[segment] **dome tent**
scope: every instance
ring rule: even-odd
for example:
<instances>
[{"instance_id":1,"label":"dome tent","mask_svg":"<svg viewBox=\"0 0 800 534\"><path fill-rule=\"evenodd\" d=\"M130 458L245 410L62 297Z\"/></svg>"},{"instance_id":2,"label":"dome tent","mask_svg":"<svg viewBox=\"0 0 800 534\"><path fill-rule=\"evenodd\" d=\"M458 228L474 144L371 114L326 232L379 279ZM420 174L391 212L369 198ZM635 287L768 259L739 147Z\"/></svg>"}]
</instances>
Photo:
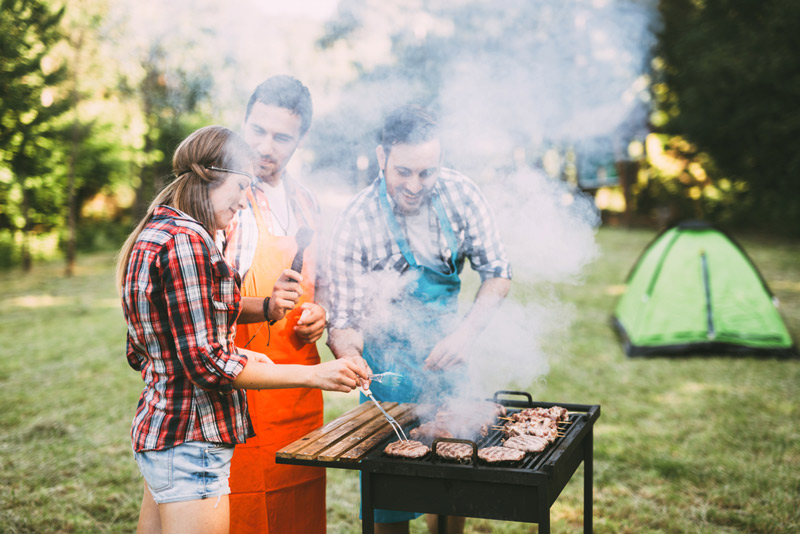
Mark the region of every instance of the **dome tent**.
<instances>
[{"instance_id":1,"label":"dome tent","mask_svg":"<svg viewBox=\"0 0 800 534\"><path fill-rule=\"evenodd\" d=\"M714 226L703 222L687 221L664 230L645 249L631 271L626 281L627 287L616 308L613 322L625 345L625 352L629 356L707 352L797 356L797 350L777 308L777 302L760 273L742 248L733 238Z\"/></svg>"}]
</instances>

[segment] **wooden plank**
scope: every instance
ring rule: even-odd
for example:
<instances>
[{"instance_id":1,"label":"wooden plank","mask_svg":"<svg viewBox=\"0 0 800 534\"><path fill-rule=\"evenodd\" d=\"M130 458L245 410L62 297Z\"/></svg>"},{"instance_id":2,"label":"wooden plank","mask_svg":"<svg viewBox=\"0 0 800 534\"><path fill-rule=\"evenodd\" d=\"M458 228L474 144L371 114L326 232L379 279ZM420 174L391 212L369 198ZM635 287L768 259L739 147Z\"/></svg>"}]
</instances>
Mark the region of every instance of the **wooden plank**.
<instances>
[{"instance_id":1,"label":"wooden plank","mask_svg":"<svg viewBox=\"0 0 800 534\"><path fill-rule=\"evenodd\" d=\"M375 433L363 440L355 446L338 457L338 461L359 461L370 452L382 441L389 435L394 435L394 431L388 426L379 433ZM413 408L409 407L407 410L398 416L392 415L402 427L416 420L417 416Z\"/></svg>"},{"instance_id":2,"label":"wooden plank","mask_svg":"<svg viewBox=\"0 0 800 534\"><path fill-rule=\"evenodd\" d=\"M331 432L319 436L299 451L290 457L307 460L316 459L321 451L341 440L341 439L377 418L384 418L377 408L369 403L368 407L364 409L354 417L347 418L343 423L339 425ZM398 403L393 402L384 404L387 408L396 406ZM363 403L362 406L367 405L367 403Z\"/></svg>"},{"instance_id":3,"label":"wooden plank","mask_svg":"<svg viewBox=\"0 0 800 534\"><path fill-rule=\"evenodd\" d=\"M362 403L321 427L312 431L306 435L278 451L276 455L279 457L286 457L290 458L321 437L332 432L344 424L369 410L370 406L365 403Z\"/></svg>"},{"instance_id":4,"label":"wooden plank","mask_svg":"<svg viewBox=\"0 0 800 534\"><path fill-rule=\"evenodd\" d=\"M377 408L373 406L379 417L374 418L369 424L365 425L338 441L334 444L318 454L317 459L324 461L336 461L345 453L354 447L356 447L376 435L383 436L378 439L370 441L378 442L395 432ZM406 405L398 405L387 407L387 403L381 403L385 410L399 422L398 418L408 413L410 410Z\"/></svg>"}]
</instances>

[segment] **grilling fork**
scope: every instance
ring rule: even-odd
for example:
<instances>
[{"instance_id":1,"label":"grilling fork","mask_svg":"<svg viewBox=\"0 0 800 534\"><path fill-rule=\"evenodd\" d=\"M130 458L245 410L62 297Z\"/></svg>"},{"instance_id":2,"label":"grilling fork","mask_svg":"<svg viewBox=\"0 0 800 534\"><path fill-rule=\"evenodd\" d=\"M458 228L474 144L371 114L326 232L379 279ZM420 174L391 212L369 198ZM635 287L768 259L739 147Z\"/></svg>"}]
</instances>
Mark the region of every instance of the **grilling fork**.
<instances>
[{"instance_id":1,"label":"grilling fork","mask_svg":"<svg viewBox=\"0 0 800 534\"><path fill-rule=\"evenodd\" d=\"M362 389L363 393L375 404L382 413L387 420L394 431L398 437L400 441L408 441L408 439L404 433L401 425L390 415L386 412L380 404L374 397L372 393L369 389Z\"/></svg>"},{"instance_id":2,"label":"grilling fork","mask_svg":"<svg viewBox=\"0 0 800 534\"><path fill-rule=\"evenodd\" d=\"M390 387L394 387L398 386L403 379L403 375L398 374L393 372L388 371L382 373L369 375L369 379L374 382L383 383Z\"/></svg>"}]
</instances>

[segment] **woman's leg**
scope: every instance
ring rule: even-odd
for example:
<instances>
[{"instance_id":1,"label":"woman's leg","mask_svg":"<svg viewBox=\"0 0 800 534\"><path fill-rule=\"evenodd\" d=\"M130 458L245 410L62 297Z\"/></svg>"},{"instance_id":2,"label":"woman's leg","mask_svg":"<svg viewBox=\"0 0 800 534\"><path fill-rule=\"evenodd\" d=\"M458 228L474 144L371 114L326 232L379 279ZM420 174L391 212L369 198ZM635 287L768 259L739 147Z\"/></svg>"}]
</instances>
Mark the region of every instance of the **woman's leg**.
<instances>
[{"instance_id":1,"label":"woman's leg","mask_svg":"<svg viewBox=\"0 0 800 534\"><path fill-rule=\"evenodd\" d=\"M160 515L162 530L162 534L229 534L229 500L227 494L218 498L214 497L205 499L159 504Z\"/></svg>"},{"instance_id":2,"label":"woman's leg","mask_svg":"<svg viewBox=\"0 0 800 534\"><path fill-rule=\"evenodd\" d=\"M161 534L161 524L158 506L154 500L148 488L146 483L144 483L144 488L137 528L137 534Z\"/></svg>"}]
</instances>

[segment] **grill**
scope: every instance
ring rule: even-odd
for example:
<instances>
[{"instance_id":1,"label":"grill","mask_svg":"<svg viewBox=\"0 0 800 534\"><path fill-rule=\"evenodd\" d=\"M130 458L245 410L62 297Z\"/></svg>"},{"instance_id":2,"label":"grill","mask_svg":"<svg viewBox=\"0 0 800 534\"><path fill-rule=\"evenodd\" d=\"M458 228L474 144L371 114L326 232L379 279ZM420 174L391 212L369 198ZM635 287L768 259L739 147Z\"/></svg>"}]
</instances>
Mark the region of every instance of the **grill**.
<instances>
[{"instance_id":1,"label":"grill","mask_svg":"<svg viewBox=\"0 0 800 534\"><path fill-rule=\"evenodd\" d=\"M593 426L600 414L600 406L562 403L534 402L530 394L516 391L497 391L491 401L504 405L510 415L525 408L561 406L570 411L569 424L560 424L564 434L541 453L527 456L518 464L501 466L475 461L465 464L444 461L431 454L417 460L394 458L382 453L386 444L397 439L384 417L372 403L365 403L280 450L276 456L276 463L359 470L362 476L362 505L365 511L380 508L437 514L441 516L459 516L536 523L540 534L550 533L550 508L582 461L584 465L584 533L592 533L592 498ZM408 431L419 423L413 405L385 402L381 405ZM492 429L488 435L474 440L476 448L502 444L503 433ZM372 534L374 529L372 513L364 513L361 532ZM439 532L445 532L445 521L440 517Z\"/></svg>"}]
</instances>

